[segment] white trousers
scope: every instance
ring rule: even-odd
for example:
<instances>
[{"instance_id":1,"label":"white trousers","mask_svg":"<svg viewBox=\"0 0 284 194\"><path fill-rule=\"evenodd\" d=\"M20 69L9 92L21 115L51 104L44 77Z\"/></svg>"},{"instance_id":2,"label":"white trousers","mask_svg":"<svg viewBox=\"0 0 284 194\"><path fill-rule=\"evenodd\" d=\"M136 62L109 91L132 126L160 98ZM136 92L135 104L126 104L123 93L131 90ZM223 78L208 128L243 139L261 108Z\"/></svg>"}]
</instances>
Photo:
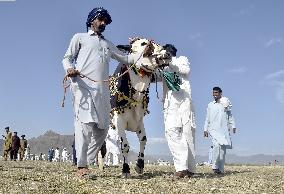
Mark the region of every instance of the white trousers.
<instances>
[{"instance_id":1,"label":"white trousers","mask_svg":"<svg viewBox=\"0 0 284 194\"><path fill-rule=\"evenodd\" d=\"M106 156L107 161L106 162L107 165L111 165L111 164L115 166L119 165L119 160L120 150L118 142L117 143L116 139L112 139L109 137L107 137L106 140L106 147L107 151ZM111 128L110 130L112 130Z\"/></svg>"},{"instance_id":2,"label":"white trousers","mask_svg":"<svg viewBox=\"0 0 284 194\"><path fill-rule=\"evenodd\" d=\"M212 154L212 169L218 169L222 172L224 172L225 159L226 151L226 146L224 145L220 145L216 140L212 138L213 147Z\"/></svg>"},{"instance_id":3,"label":"white trousers","mask_svg":"<svg viewBox=\"0 0 284 194\"><path fill-rule=\"evenodd\" d=\"M83 123L77 119L75 119L75 145L77 161L77 167L87 167L88 164L91 164L95 162L95 160L96 156L104 142L105 139L107 135L108 129L102 129L98 128L96 123L95 122L89 123Z\"/></svg>"},{"instance_id":4,"label":"white trousers","mask_svg":"<svg viewBox=\"0 0 284 194\"><path fill-rule=\"evenodd\" d=\"M174 162L174 164L176 171L188 170L193 173L197 172L196 171L195 152L195 129L191 127L190 122L182 127L177 127L173 128L165 129L165 134L169 147L170 150L173 156Z\"/></svg>"},{"instance_id":5,"label":"white trousers","mask_svg":"<svg viewBox=\"0 0 284 194\"><path fill-rule=\"evenodd\" d=\"M107 152L106 156L107 160L106 161L106 165L111 166L109 165L118 166L119 164L119 154L110 152Z\"/></svg>"}]
</instances>

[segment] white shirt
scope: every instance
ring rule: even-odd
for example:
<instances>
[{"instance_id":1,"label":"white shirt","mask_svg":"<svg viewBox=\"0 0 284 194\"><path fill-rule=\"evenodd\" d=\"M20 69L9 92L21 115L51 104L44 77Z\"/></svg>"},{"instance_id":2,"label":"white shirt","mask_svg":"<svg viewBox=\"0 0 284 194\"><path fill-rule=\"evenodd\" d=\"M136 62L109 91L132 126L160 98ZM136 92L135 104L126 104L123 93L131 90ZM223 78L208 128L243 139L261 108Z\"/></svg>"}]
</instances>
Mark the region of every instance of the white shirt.
<instances>
[{"instance_id":1,"label":"white shirt","mask_svg":"<svg viewBox=\"0 0 284 194\"><path fill-rule=\"evenodd\" d=\"M214 138L220 145L224 145L231 146L231 140L230 136L229 129L235 128L235 122L231 112L231 110L226 107L222 103L213 101L208 104L207 111L207 113L204 128L204 130L208 132L212 138Z\"/></svg>"},{"instance_id":2,"label":"white shirt","mask_svg":"<svg viewBox=\"0 0 284 194\"><path fill-rule=\"evenodd\" d=\"M65 70L69 68L74 68L83 74L96 81L108 80L109 76L109 67L110 57L124 63L133 63L137 56L131 55L127 56L123 56L121 52L117 49L113 43L101 37L97 36L91 29L88 33L78 33L74 35L67 50L62 62ZM84 123L95 122L97 123L99 128L104 129L108 129L109 125L110 100L109 87L109 82L93 82L85 78L81 78L78 76L73 78L72 77L71 89L73 96L73 102L75 117Z\"/></svg>"},{"instance_id":3,"label":"white shirt","mask_svg":"<svg viewBox=\"0 0 284 194\"><path fill-rule=\"evenodd\" d=\"M163 82L164 104L164 120L166 128L181 127L190 122L190 124L193 128L197 127L195 125L194 111L193 110L191 95L191 88L188 76L190 72L190 66L189 68L190 63L187 57L183 56L177 57L172 57L172 61L169 65L165 70L172 72L176 72L179 76L181 80L180 91L175 91L169 90L165 82Z\"/></svg>"}]
</instances>

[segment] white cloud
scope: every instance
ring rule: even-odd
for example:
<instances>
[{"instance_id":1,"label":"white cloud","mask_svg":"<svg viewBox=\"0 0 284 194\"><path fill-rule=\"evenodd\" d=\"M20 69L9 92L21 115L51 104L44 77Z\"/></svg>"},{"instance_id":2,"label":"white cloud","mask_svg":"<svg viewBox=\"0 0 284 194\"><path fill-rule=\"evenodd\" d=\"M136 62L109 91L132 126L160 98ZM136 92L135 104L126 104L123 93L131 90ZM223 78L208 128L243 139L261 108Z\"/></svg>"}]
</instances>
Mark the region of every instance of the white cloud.
<instances>
[{"instance_id":1,"label":"white cloud","mask_svg":"<svg viewBox=\"0 0 284 194\"><path fill-rule=\"evenodd\" d=\"M243 8L239 10L232 15L236 16L240 16L238 17L246 16L250 15L252 13L255 6L253 5L251 5L245 8Z\"/></svg>"},{"instance_id":2,"label":"white cloud","mask_svg":"<svg viewBox=\"0 0 284 194\"><path fill-rule=\"evenodd\" d=\"M147 140L147 144L166 144L167 142L165 138L148 138Z\"/></svg>"},{"instance_id":3,"label":"white cloud","mask_svg":"<svg viewBox=\"0 0 284 194\"><path fill-rule=\"evenodd\" d=\"M283 82L279 83L279 84L276 90L276 98L280 103L284 105L284 82Z\"/></svg>"},{"instance_id":4,"label":"white cloud","mask_svg":"<svg viewBox=\"0 0 284 194\"><path fill-rule=\"evenodd\" d=\"M282 69L275 72L269 74L265 76L265 79L269 85L273 86L275 89L275 96L278 101L282 104L284 105L284 69Z\"/></svg>"},{"instance_id":5,"label":"white cloud","mask_svg":"<svg viewBox=\"0 0 284 194\"><path fill-rule=\"evenodd\" d=\"M231 73L241 74L247 72L247 68L245 67L236 67L238 68L234 68L227 71Z\"/></svg>"},{"instance_id":6,"label":"white cloud","mask_svg":"<svg viewBox=\"0 0 284 194\"><path fill-rule=\"evenodd\" d=\"M265 43L265 47L267 47L267 48L272 46L276 44L282 44L283 40L281 37L276 37L278 38L272 37L274 38L271 38L267 41Z\"/></svg>"},{"instance_id":7,"label":"white cloud","mask_svg":"<svg viewBox=\"0 0 284 194\"><path fill-rule=\"evenodd\" d=\"M284 69L280 69L282 70L279 70L275 72L271 73L265 76L267 77L264 78L272 80L273 78L273 80L281 77L282 75L284 78Z\"/></svg>"},{"instance_id":8,"label":"white cloud","mask_svg":"<svg viewBox=\"0 0 284 194\"><path fill-rule=\"evenodd\" d=\"M242 9L238 11L237 14L237 15L241 16L244 16L249 14L249 9Z\"/></svg>"},{"instance_id":9,"label":"white cloud","mask_svg":"<svg viewBox=\"0 0 284 194\"><path fill-rule=\"evenodd\" d=\"M201 38L201 36L202 38L201 33L197 32L199 33L193 34L189 34L189 36L188 36L190 40L196 40Z\"/></svg>"},{"instance_id":10,"label":"white cloud","mask_svg":"<svg viewBox=\"0 0 284 194\"><path fill-rule=\"evenodd\" d=\"M198 32L194 34L189 34L188 37L189 40L195 43L197 43L195 44L199 47L202 47L204 45L201 38L202 38L202 34L199 32Z\"/></svg>"}]
</instances>

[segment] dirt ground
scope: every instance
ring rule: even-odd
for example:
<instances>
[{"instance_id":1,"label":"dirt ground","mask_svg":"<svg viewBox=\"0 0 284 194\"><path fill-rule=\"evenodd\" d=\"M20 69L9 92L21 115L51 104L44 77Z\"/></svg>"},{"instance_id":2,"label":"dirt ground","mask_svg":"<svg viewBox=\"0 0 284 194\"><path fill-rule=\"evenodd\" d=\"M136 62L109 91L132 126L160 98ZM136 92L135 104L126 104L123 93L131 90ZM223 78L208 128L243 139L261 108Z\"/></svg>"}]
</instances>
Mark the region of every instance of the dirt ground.
<instances>
[{"instance_id":1,"label":"dirt ground","mask_svg":"<svg viewBox=\"0 0 284 194\"><path fill-rule=\"evenodd\" d=\"M226 173L222 176L213 174L208 166L198 166L196 174L191 178L185 178L177 180L172 177L174 170L173 166L166 166L146 165L145 170L143 175L138 175L135 171L133 166L131 166L131 177L127 179L121 177L121 168L107 167L102 172L96 166L90 167L93 176L85 179L78 179L75 175L76 168L68 163L51 163L43 161L24 161L20 162L8 161L0 161L0 193L6 194L11 193L42 193L46 194L51 193L103 193L173 193L284 193L284 166L225 166Z\"/></svg>"}]
</instances>

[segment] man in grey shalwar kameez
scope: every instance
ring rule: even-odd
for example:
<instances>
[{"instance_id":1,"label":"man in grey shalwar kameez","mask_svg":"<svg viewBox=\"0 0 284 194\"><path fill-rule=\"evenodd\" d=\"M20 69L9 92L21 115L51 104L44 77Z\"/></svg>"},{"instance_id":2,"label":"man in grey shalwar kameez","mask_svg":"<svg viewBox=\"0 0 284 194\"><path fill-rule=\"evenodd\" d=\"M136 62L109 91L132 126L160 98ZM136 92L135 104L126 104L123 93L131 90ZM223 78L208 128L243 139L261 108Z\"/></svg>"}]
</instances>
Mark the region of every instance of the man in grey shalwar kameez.
<instances>
[{"instance_id":1,"label":"man in grey shalwar kameez","mask_svg":"<svg viewBox=\"0 0 284 194\"><path fill-rule=\"evenodd\" d=\"M62 62L67 74L72 78L71 89L73 96L74 119L75 131L75 145L78 171L77 172L78 176L82 176L88 173L87 165L95 161L95 157L102 145L106 137L108 131L110 119L109 117L110 109L110 103L109 82L102 82L102 80L107 80L109 77L109 65L110 57L124 63L134 63L135 56L125 56L109 41L103 37L101 33L105 30L106 25L110 24L112 20L107 10L100 8L94 8L89 14L86 24L89 31L86 33L78 33L74 35ZM77 76L79 72L94 80L98 80L100 82L94 82L79 76Z\"/></svg>"},{"instance_id":2,"label":"man in grey shalwar kameez","mask_svg":"<svg viewBox=\"0 0 284 194\"><path fill-rule=\"evenodd\" d=\"M224 167L225 161L226 149L232 149L232 144L230 136L230 130L232 129L234 134L236 131L235 122L231 111L231 107L230 103L228 99L222 96L222 90L218 87L213 87L213 93L214 101L210 102L207 108L207 113L204 128L204 136L206 137L210 136L212 140L213 145L212 156L212 167L213 171L217 174L224 173Z\"/></svg>"}]
</instances>

